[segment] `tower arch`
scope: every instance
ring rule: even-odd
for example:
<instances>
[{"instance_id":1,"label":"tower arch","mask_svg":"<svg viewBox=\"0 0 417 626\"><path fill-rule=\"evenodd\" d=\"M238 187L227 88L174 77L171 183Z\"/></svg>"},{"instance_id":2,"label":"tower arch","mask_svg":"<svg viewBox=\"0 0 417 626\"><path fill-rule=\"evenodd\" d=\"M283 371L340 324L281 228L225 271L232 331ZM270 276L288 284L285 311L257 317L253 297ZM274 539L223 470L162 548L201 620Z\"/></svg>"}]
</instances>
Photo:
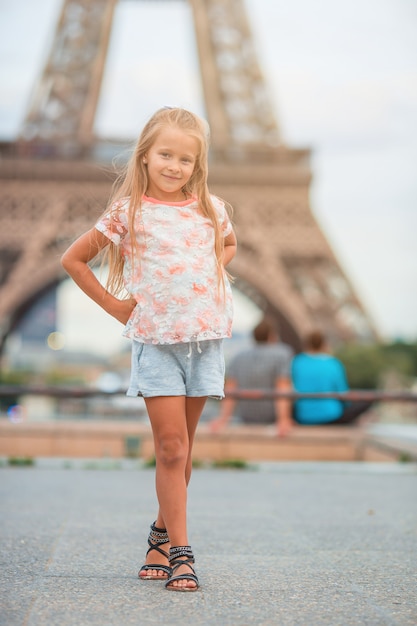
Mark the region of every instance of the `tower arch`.
<instances>
[{"instance_id":1,"label":"tower arch","mask_svg":"<svg viewBox=\"0 0 417 626\"><path fill-rule=\"evenodd\" d=\"M240 246L230 270L253 296L262 299L264 308L274 312L281 322L282 331L295 346L307 330L316 326L323 328L331 341L376 338L375 330L313 214L309 202L311 175L308 150L293 149L282 144L278 126L257 59L243 0L189 0L193 15L204 95L212 139L209 186L213 192L229 201L234 208L233 219ZM77 235L91 227L106 206L114 176L110 168L95 161L96 147L93 124L106 58L116 0L63 0L62 10L48 60L39 81L18 141L14 146L3 146L0 169L0 337L6 337L19 310L50 284L62 280L63 272L59 262L60 255Z\"/></svg>"}]
</instances>

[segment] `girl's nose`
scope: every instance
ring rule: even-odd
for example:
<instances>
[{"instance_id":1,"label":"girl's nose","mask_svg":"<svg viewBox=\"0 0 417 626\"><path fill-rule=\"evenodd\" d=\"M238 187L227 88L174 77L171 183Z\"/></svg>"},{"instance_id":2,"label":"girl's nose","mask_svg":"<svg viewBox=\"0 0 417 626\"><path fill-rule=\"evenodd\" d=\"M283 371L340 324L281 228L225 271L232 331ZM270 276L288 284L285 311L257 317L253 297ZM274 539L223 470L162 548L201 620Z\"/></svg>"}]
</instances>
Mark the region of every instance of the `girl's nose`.
<instances>
[{"instance_id":1,"label":"girl's nose","mask_svg":"<svg viewBox=\"0 0 417 626\"><path fill-rule=\"evenodd\" d=\"M178 171L180 169L179 162L177 161L171 161L168 166L171 171Z\"/></svg>"}]
</instances>

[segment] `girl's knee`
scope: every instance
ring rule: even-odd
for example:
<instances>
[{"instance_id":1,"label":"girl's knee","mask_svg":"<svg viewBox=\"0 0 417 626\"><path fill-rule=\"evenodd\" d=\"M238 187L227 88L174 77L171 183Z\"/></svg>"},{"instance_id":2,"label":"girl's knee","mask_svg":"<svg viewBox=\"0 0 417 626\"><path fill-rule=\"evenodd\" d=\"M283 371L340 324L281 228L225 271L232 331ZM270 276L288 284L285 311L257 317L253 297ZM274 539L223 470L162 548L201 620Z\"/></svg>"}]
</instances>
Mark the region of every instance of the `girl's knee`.
<instances>
[{"instance_id":1,"label":"girl's knee","mask_svg":"<svg viewBox=\"0 0 417 626\"><path fill-rule=\"evenodd\" d=\"M169 435L161 438L158 444L156 453L157 455L157 461L167 466L170 466L178 464L185 464L187 462L188 452L188 447L185 441L180 437L176 435Z\"/></svg>"}]
</instances>

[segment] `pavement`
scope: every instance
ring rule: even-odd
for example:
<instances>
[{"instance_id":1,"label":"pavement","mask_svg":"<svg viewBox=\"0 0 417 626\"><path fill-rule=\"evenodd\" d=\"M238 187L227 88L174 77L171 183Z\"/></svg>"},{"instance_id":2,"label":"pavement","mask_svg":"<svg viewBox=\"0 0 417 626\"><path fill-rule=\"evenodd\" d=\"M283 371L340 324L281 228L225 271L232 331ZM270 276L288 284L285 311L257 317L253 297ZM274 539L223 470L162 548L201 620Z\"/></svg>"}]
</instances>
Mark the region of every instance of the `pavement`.
<instances>
[{"instance_id":1,"label":"pavement","mask_svg":"<svg viewBox=\"0 0 417 626\"><path fill-rule=\"evenodd\" d=\"M369 424L365 429L365 433L363 443L363 449L370 447L381 451L385 454L391 455L393 459L397 458L417 463L417 424L392 424L377 423Z\"/></svg>"},{"instance_id":2,"label":"pavement","mask_svg":"<svg viewBox=\"0 0 417 626\"><path fill-rule=\"evenodd\" d=\"M261 463L244 470L195 469L189 489L189 532L202 589L194 593L167 592L161 582L139 581L136 575L144 557L149 526L155 516L154 471L134 461L38 459L34 467L9 467L4 461L0 471L1 557L0 581L1 589L0 625L9 626L144 626L158 624L190 626L300 626L417 625L417 465L410 463Z\"/></svg>"},{"instance_id":3,"label":"pavement","mask_svg":"<svg viewBox=\"0 0 417 626\"><path fill-rule=\"evenodd\" d=\"M367 433L371 435L389 440L401 441L414 446L417 448L417 424L397 424L371 423L366 428Z\"/></svg>"}]
</instances>

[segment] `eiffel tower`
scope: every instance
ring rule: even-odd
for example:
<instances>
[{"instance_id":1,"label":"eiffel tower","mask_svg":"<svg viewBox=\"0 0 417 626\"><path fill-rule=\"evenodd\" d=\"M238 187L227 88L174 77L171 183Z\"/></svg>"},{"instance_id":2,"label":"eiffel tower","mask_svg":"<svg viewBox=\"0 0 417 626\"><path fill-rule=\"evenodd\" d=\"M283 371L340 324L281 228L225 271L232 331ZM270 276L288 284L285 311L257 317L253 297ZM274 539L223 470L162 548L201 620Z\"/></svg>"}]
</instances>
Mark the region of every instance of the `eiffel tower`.
<instances>
[{"instance_id":1,"label":"eiffel tower","mask_svg":"<svg viewBox=\"0 0 417 626\"><path fill-rule=\"evenodd\" d=\"M298 349L302 335L313 327L321 327L333 343L354 339L365 340L376 338L373 326L308 206L311 177L308 150L290 148L283 144L262 73L257 60L243 0L188 0L192 10L206 110L212 137L209 186L212 192L228 200L234 208L234 221L240 249L230 269L236 278L236 287L266 312L278 318L283 339ZM93 224L105 206L113 179L108 170L98 166L93 156L97 140L92 131L117 0L64 0L49 57L37 85L18 140L0 159L0 225L0 330L3 341L22 315L41 295L65 278L58 259L69 242Z\"/></svg>"}]
</instances>

